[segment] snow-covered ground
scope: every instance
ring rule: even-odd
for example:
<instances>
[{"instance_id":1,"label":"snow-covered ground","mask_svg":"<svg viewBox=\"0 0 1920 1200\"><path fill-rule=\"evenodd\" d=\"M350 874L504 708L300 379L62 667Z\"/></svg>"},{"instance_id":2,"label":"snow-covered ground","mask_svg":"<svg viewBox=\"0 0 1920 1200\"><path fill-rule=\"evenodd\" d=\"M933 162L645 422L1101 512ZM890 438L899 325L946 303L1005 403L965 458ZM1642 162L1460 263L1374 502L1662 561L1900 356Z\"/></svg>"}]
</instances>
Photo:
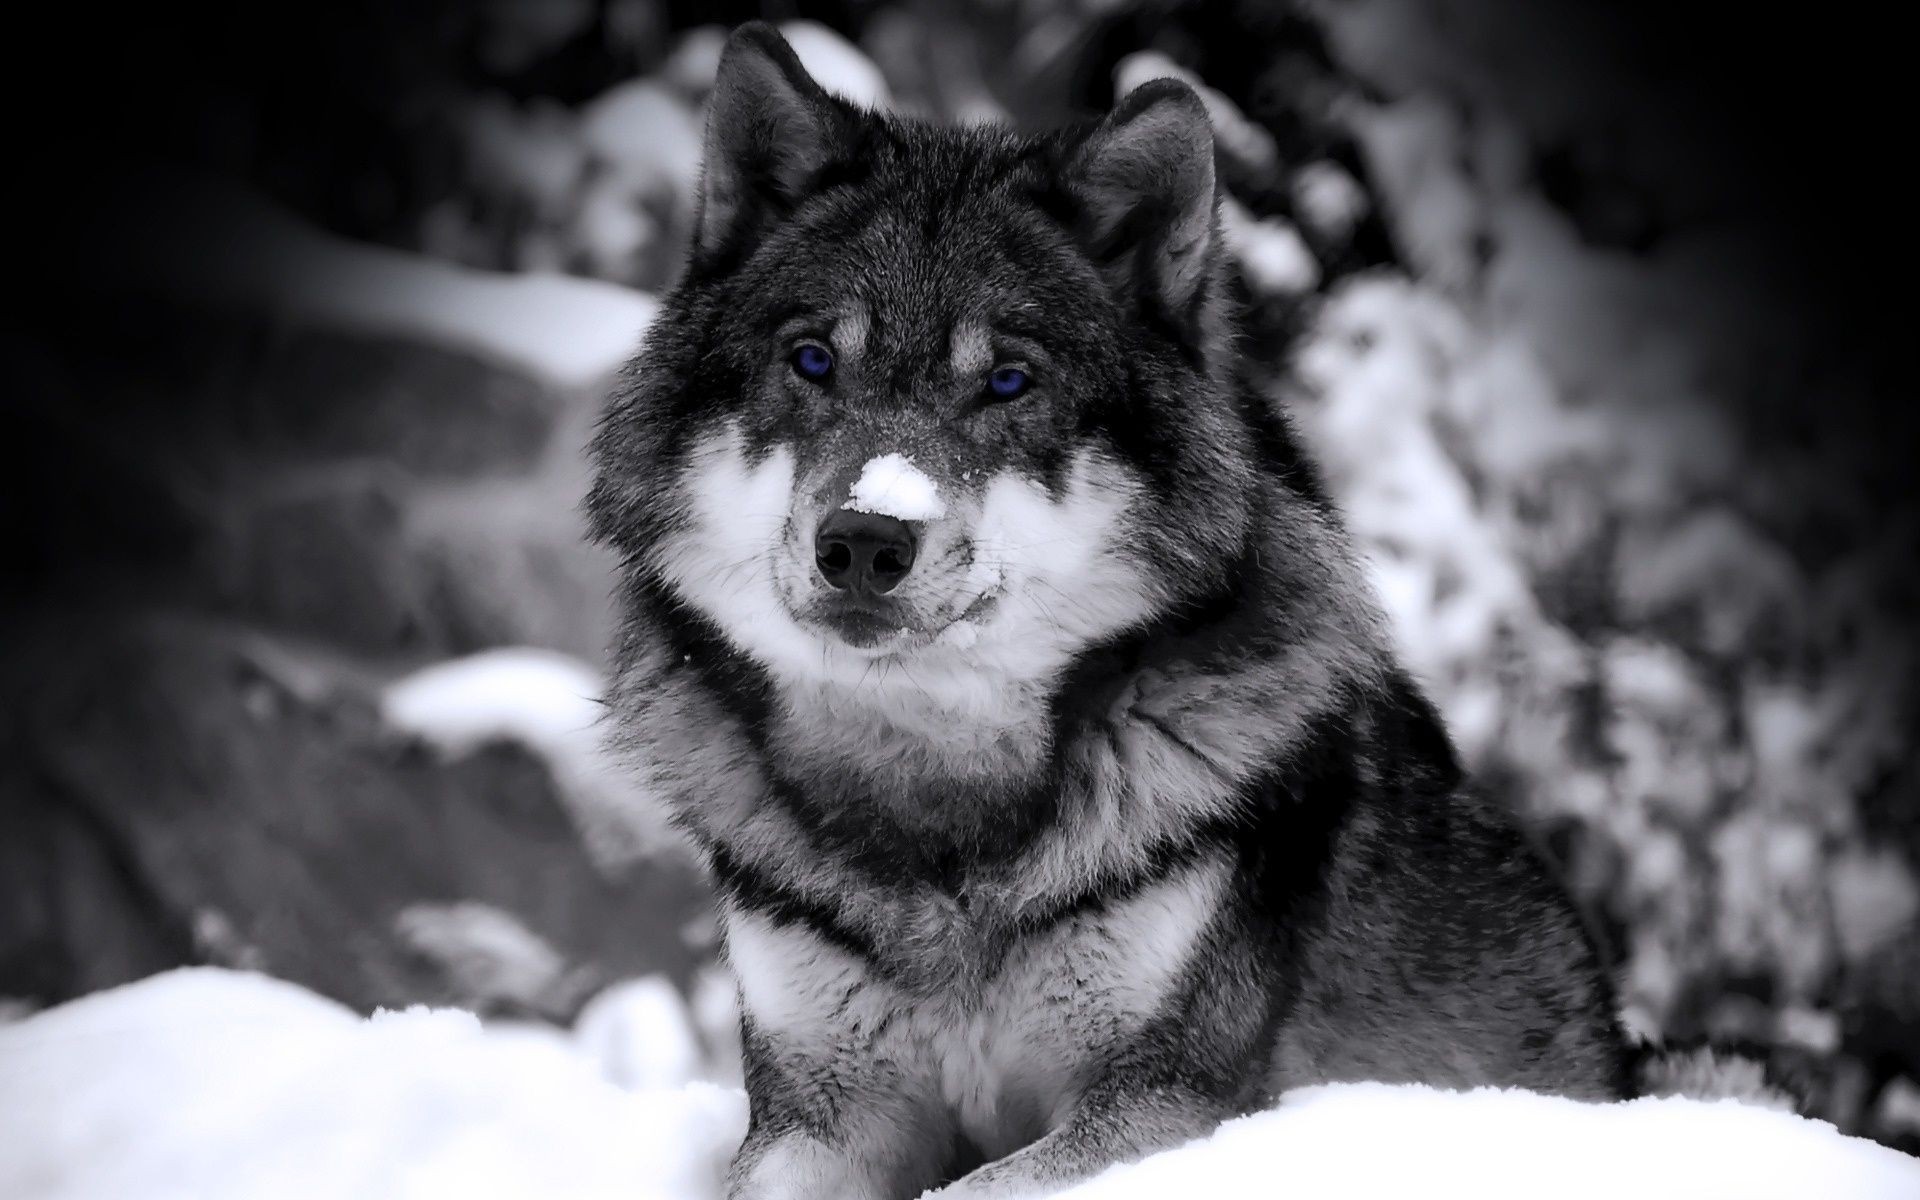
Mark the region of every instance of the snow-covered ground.
<instances>
[{"instance_id":1,"label":"snow-covered ground","mask_svg":"<svg viewBox=\"0 0 1920 1200\"><path fill-rule=\"evenodd\" d=\"M668 988L625 984L590 1004L573 1034L524 1025L483 1025L466 1012L417 1009L363 1019L335 1003L266 976L199 967L173 971L0 1027L0 1196L10 1200L389 1198L697 1200L717 1196L725 1162L746 1127L743 1094L700 1080L689 1020ZM1920 1161L1813 1121L1740 1104L1664 1099L1601 1107L1513 1092L1442 1093L1415 1087L1352 1085L1292 1093L1276 1110L1230 1123L1210 1139L1120 1169L1062 1194L1087 1200L1124 1200L1182 1194L1216 1197L1404 1196L1674 1198L1909 1200L1920 1195Z\"/></svg>"},{"instance_id":2,"label":"snow-covered ground","mask_svg":"<svg viewBox=\"0 0 1920 1200\"><path fill-rule=\"evenodd\" d=\"M330 1000L265 976L196 967L78 1000L0 1030L0 1196L10 1200L258 1200L262 1198L547 1198L665 1200L715 1195L725 1160L746 1129L744 1099L737 1090L693 1080L683 1012L661 1016L658 989L648 989L629 1012L652 1015L642 1055L632 1029L592 1004L574 1036L531 1025L482 1026L470 1013L418 1008L364 1019Z\"/></svg>"}]
</instances>

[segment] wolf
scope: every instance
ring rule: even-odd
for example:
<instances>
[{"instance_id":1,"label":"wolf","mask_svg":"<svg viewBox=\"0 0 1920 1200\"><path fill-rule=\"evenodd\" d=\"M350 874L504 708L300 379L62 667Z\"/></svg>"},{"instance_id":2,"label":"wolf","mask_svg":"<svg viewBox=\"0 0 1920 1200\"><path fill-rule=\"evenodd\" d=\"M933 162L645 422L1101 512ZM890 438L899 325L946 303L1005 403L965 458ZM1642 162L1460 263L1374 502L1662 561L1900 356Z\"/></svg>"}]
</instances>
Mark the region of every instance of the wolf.
<instances>
[{"instance_id":1,"label":"wolf","mask_svg":"<svg viewBox=\"0 0 1920 1200\"><path fill-rule=\"evenodd\" d=\"M996 126L951 128L863 111L820 88L774 29L755 23L730 37L710 102L695 231L686 267L610 398L592 444L591 533L618 555L621 622L609 695L611 736L670 805L716 881L725 957L737 977L751 1125L729 1173L733 1197L955 1197L1038 1193L1205 1133L1297 1086L1348 1079L1515 1086L1592 1100L1628 1095L1632 1069L1605 974L1576 910L1505 811L1469 786L1434 708L1398 662L1336 511L1284 415L1253 386L1237 345L1233 276L1222 245L1209 117L1193 90L1169 79L1138 87L1093 126L1026 137Z\"/></svg>"}]
</instances>

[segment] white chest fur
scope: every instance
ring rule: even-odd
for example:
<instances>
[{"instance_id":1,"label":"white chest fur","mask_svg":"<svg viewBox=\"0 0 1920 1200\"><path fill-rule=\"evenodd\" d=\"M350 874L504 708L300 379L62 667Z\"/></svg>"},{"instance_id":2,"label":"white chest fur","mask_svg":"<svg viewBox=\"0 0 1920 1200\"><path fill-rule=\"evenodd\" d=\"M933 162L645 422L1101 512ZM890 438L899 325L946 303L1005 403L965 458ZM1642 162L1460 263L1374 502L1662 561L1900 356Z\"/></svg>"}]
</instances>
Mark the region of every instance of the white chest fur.
<instances>
[{"instance_id":1,"label":"white chest fur","mask_svg":"<svg viewBox=\"0 0 1920 1200\"><path fill-rule=\"evenodd\" d=\"M800 1077L830 1077L840 1086L868 1095L893 1121L930 1122L965 1136L988 1157L998 1157L1045 1133L1070 1109L1087 1068L1155 1015L1178 981L1218 906L1228 866L1219 860L1198 862L1120 901L1073 916L1016 944L978 993L930 997L898 988L860 957L834 946L801 925L779 925L758 914L734 909L726 915L728 956L739 981L741 999L784 1070Z\"/></svg>"}]
</instances>

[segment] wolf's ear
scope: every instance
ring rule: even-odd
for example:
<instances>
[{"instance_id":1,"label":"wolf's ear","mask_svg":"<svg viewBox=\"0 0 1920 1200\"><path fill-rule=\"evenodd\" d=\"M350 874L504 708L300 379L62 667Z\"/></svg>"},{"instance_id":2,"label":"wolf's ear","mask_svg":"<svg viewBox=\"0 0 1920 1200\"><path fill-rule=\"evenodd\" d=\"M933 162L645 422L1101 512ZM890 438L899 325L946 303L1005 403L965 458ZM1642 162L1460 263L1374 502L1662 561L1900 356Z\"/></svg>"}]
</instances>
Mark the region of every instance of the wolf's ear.
<instances>
[{"instance_id":1,"label":"wolf's ear","mask_svg":"<svg viewBox=\"0 0 1920 1200\"><path fill-rule=\"evenodd\" d=\"M1142 281L1177 319L1189 313L1217 259L1213 133L1203 102L1184 82L1158 78L1128 93L1074 151L1067 173L1089 227L1090 239L1103 256L1116 260L1134 253Z\"/></svg>"},{"instance_id":2,"label":"wolf's ear","mask_svg":"<svg viewBox=\"0 0 1920 1200\"><path fill-rule=\"evenodd\" d=\"M694 243L696 254L709 254L766 211L791 207L807 181L830 161L853 110L827 93L809 75L785 39L769 23L753 22L738 27L725 46L709 102Z\"/></svg>"}]
</instances>

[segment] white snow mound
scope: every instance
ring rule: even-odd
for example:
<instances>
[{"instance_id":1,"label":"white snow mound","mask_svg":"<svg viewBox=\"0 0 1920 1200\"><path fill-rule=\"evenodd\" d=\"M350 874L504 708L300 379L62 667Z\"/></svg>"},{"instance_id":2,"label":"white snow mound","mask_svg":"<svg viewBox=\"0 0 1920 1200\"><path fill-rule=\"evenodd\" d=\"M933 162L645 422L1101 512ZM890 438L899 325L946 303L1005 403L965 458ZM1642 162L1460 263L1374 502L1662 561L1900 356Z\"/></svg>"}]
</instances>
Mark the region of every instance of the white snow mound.
<instances>
[{"instance_id":1,"label":"white snow mound","mask_svg":"<svg viewBox=\"0 0 1920 1200\"><path fill-rule=\"evenodd\" d=\"M1210 1138L1109 1172L1060 1196L1074 1200L1157 1200L1169 1196L1240 1197L1408 1197L1471 1200L1690 1200L1707 1197L1747 1200L1896 1200L1920 1196L1920 1161L1867 1140L1840 1135L1830 1124L1735 1102L1665 1098L1596 1105L1515 1090L1445 1092L1412 1085L1348 1084L1290 1092L1276 1109L1228 1123Z\"/></svg>"},{"instance_id":2,"label":"white snow mound","mask_svg":"<svg viewBox=\"0 0 1920 1200\"><path fill-rule=\"evenodd\" d=\"M301 1197L694 1200L718 1197L724 1163L745 1130L745 1100L738 1091L693 1082L623 1091L595 1058L606 1033L484 1027L468 1013L418 1009L366 1019L290 984L257 975L198 967L167 973L0 1027L0 1196L54 1200ZM1920 1196L1920 1161L1817 1122L1736 1103L1662 1099L1600 1106L1512 1091L1445 1092L1364 1083L1291 1093L1276 1110L1228 1123L1212 1137L1110 1172L1060 1195L1088 1200L1168 1197L1451 1197L1583 1200L1737 1197L1741 1200L1892 1200ZM659 1057L634 1045L660 1012L663 1043L687 1037L681 1008L639 991L607 997L611 1008L642 1015L618 1039L616 1077L634 1077L633 1062ZM672 1083L679 1071L661 1060L637 1074Z\"/></svg>"},{"instance_id":3,"label":"white snow mound","mask_svg":"<svg viewBox=\"0 0 1920 1200\"><path fill-rule=\"evenodd\" d=\"M382 716L390 726L429 741L450 755L464 754L491 740L513 740L545 752L565 757L583 739L591 743L601 710L602 681L598 673L581 661L561 653L532 647L499 648L428 666L389 685L381 699Z\"/></svg>"},{"instance_id":4,"label":"white snow mound","mask_svg":"<svg viewBox=\"0 0 1920 1200\"><path fill-rule=\"evenodd\" d=\"M0 1197L38 1200L256 1200L260 1197L423 1200L569 1197L578 1200L675 1200L716 1195L725 1162L745 1132L745 1101L738 1091L700 1083L643 1091L621 1090L569 1038L531 1028L484 1029L470 1013L419 1008L362 1019L336 1003L264 976L206 968L183 969L70 1003L0 1030Z\"/></svg>"},{"instance_id":5,"label":"white snow mound","mask_svg":"<svg viewBox=\"0 0 1920 1200\"><path fill-rule=\"evenodd\" d=\"M946 510L935 483L901 454L891 453L873 459L866 463L843 508L904 520L930 520L945 517Z\"/></svg>"}]
</instances>

